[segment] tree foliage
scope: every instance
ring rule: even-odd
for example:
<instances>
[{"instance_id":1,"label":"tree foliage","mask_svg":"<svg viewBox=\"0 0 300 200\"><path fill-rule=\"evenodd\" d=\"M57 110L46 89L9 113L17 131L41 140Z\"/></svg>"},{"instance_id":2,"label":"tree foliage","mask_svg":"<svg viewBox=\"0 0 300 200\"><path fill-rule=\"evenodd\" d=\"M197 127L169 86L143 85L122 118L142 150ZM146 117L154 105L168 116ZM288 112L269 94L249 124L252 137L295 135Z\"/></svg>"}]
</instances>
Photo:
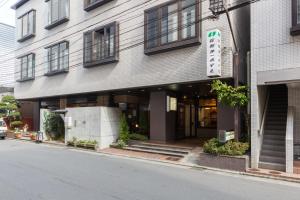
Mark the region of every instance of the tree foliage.
<instances>
[{"instance_id":1,"label":"tree foliage","mask_svg":"<svg viewBox=\"0 0 300 200\"><path fill-rule=\"evenodd\" d=\"M65 133L65 129L64 122L60 115L55 113L49 112L50 113L45 113L45 119L44 123L43 123L46 134L51 140L60 140L64 138Z\"/></svg>"},{"instance_id":2,"label":"tree foliage","mask_svg":"<svg viewBox=\"0 0 300 200\"><path fill-rule=\"evenodd\" d=\"M212 92L216 93L217 97L219 102L225 105L232 107L243 107L247 105L249 101L248 94L248 89L246 86L242 86L234 87L225 83L224 83L219 80L214 80L211 86L212 88Z\"/></svg>"},{"instance_id":3,"label":"tree foliage","mask_svg":"<svg viewBox=\"0 0 300 200\"><path fill-rule=\"evenodd\" d=\"M125 114L122 114L120 121L119 136L119 140L120 140L127 144L129 140L129 128L126 118Z\"/></svg>"},{"instance_id":4,"label":"tree foliage","mask_svg":"<svg viewBox=\"0 0 300 200\"><path fill-rule=\"evenodd\" d=\"M19 110L19 106L18 101L12 96L8 95L3 97L0 103L0 117L5 119L6 122L8 122L10 127L13 128L19 128L22 124L21 118L21 114Z\"/></svg>"}]
</instances>

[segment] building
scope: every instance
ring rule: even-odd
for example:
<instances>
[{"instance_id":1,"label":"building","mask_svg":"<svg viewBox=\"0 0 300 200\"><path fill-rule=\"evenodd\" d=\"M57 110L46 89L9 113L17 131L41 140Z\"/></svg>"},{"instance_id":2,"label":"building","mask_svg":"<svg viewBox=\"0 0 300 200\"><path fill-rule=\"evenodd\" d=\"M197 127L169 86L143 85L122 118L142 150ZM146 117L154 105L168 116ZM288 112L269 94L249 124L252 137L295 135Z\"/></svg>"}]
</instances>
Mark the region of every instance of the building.
<instances>
[{"instance_id":1,"label":"building","mask_svg":"<svg viewBox=\"0 0 300 200\"><path fill-rule=\"evenodd\" d=\"M13 6L17 14L18 44L16 55L17 82L15 86L15 94L18 99L36 102L36 110L45 110L65 114L68 131L67 139L73 136L90 139L95 138L100 141L106 141L103 147L117 139L118 116L121 111L125 113L131 132L144 132L152 140L164 142L193 137L211 138L217 136L218 130L234 130L234 110L218 104L215 96L210 93L210 84L213 79L221 79L231 84L234 82L234 72L238 68L243 69L238 72L244 77L246 70L246 54L250 47L250 7L231 9L229 13L234 33L238 37L236 50L226 15L213 16L210 8L215 1L185 0L155 0L131 1L119 0L75 1L71 4L69 0L20 0ZM239 64L234 67L234 51L240 51ZM42 124L43 118L41 113L35 124ZM216 38L208 45L207 36ZM208 63L217 66L216 70L208 68ZM213 54L211 60L207 61L208 51ZM229 5L238 5L239 1L232 1ZM106 134L101 136L101 132Z\"/></svg>"},{"instance_id":2,"label":"building","mask_svg":"<svg viewBox=\"0 0 300 200\"><path fill-rule=\"evenodd\" d=\"M1 96L13 93L14 77L15 56L14 52L16 40L15 42L15 27L6 24L0 23L0 78L0 94Z\"/></svg>"},{"instance_id":3,"label":"building","mask_svg":"<svg viewBox=\"0 0 300 200\"><path fill-rule=\"evenodd\" d=\"M295 0L289 0L285 1L277 0L264 0L251 5L251 83L252 135L252 149L251 158L252 167L256 168L258 167L285 171L291 173L293 172L293 166L300 157L300 103L299 99L300 95L300 60L299 56L300 50L300 38L299 34L300 20L299 1Z\"/></svg>"}]
</instances>

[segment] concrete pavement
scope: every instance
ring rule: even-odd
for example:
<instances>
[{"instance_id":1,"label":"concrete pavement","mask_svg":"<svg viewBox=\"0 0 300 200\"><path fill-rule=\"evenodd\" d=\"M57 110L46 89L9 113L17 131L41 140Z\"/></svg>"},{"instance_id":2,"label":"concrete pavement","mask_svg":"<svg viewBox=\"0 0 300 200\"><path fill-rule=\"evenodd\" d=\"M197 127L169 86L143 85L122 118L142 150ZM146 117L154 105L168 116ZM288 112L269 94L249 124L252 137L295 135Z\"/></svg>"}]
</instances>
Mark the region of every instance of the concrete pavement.
<instances>
[{"instance_id":1,"label":"concrete pavement","mask_svg":"<svg viewBox=\"0 0 300 200\"><path fill-rule=\"evenodd\" d=\"M203 200L217 200L221 199L230 200L253 199L258 200L280 200L284 199L295 200L300 198L300 184L288 183L257 178L251 178L239 175L230 176L225 174L170 165L111 156L62 148L11 140L0 141L0 200L94 200L98 199L105 200L172 200L188 200L192 199Z\"/></svg>"}]
</instances>

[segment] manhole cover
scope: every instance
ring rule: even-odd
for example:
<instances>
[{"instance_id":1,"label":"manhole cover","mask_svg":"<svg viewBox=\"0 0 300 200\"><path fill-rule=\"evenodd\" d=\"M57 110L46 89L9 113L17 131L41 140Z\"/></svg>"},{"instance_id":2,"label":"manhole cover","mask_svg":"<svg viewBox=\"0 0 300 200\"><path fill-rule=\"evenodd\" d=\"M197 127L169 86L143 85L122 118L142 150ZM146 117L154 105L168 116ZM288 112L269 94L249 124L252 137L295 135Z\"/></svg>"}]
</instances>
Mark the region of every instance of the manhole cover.
<instances>
[{"instance_id":1,"label":"manhole cover","mask_svg":"<svg viewBox=\"0 0 300 200\"><path fill-rule=\"evenodd\" d=\"M181 159L178 157L167 157L166 160L173 161L179 161Z\"/></svg>"}]
</instances>

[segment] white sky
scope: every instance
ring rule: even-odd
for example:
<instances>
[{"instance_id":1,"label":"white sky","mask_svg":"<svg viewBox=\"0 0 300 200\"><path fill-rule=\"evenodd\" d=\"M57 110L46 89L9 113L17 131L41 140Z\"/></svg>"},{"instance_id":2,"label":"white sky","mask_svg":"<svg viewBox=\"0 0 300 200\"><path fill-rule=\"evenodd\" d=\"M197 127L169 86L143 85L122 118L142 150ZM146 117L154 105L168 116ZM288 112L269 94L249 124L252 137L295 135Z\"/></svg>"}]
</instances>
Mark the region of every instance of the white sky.
<instances>
[{"instance_id":1,"label":"white sky","mask_svg":"<svg viewBox=\"0 0 300 200\"><path fill-rule=\"evenodd\" d=\"M3 23L15 26L15 11L12 9L10 7L19 0L0 0L0 22Z\"/></svg>"}]
</instances>

